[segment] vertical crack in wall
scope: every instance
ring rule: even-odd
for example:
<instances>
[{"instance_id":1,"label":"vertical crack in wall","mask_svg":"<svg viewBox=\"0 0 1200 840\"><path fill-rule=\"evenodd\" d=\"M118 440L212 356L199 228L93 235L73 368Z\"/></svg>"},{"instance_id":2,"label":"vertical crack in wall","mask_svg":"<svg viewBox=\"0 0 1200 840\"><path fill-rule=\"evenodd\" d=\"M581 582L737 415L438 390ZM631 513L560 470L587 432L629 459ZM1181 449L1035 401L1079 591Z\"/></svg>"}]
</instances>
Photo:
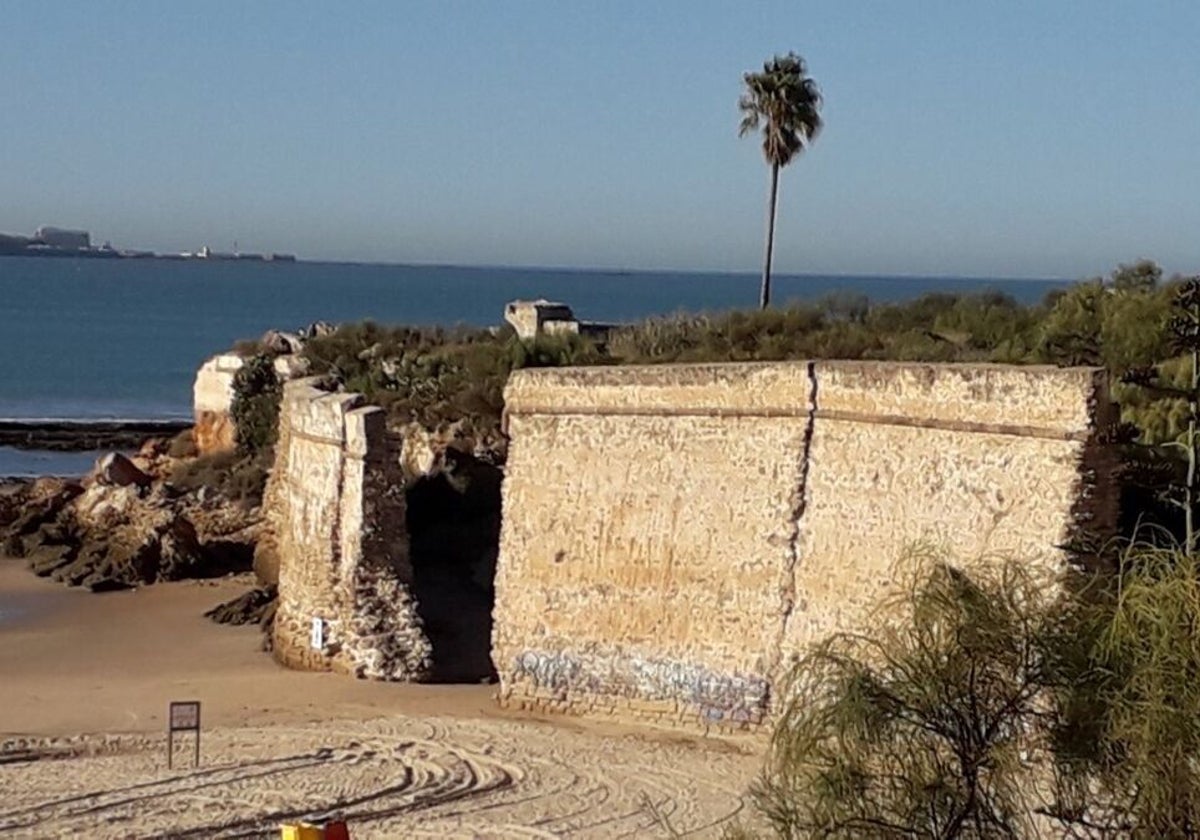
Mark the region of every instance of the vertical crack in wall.
<instances>
[{"instance_id":1,"label":"vertical crack in wall","mask_svg":"<svg viewBox=\"0 0 1200 840\"><path fill-rule=\"evenodd\" d=\"M815 362L809 361L806 366L809 384L808 399L808 409L792 505L787 556L782 578L780 592L782 607L776 639L769 654L770 663L767 677L773 687L780 685L785 666L783 646L788 636L790 622L795 609L798 596L796 580L797 568L800 561L800 546L802 523L808 496L808 476L811 459L811 449L817 411L818 387ZM769 696L768 706L774 699Z\"/></svg>"}]
</instances>

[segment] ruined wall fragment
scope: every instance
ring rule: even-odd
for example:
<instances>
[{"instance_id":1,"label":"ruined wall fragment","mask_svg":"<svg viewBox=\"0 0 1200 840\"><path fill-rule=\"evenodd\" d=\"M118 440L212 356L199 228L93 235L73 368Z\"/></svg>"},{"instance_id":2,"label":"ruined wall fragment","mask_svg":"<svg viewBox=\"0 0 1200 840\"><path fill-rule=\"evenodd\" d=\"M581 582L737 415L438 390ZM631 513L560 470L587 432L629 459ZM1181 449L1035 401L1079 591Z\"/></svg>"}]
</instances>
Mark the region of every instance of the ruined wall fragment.
<instances>
[{"instance_id":1,"label":"ruined wall fragment","mask_svg":"<svg viewBox=\"0 0 1200 840\"><path fill-rule=\"evenodd\" d=\"M236 427L230 412L234 395L233 388L234 377L243 364L243 359L234 353L225 353L210 358L198 369L193 388L194 429L193 434L198 453L203 455L232 450L236 445Z\"/></svg>"},{"instance_id":2,"label":"ruined wall fragment","mask_svg":"<svg viewBox=\"0 0 1200 840\"><path fill-rule=\"evenodd\" d=\"M279 604L272 633L275 658L291 667L312 670L331 670L379 679L422 679L428 672L431 654L410 591L412 575L404 523L404 486L395 446L386 431L382 409L363 405L361 395L322 391L316 379L302 379L284 385L276 463L265 498L266 514L273 536L272 561L278 563ZM319 639L314 639L314 620L320 621Z\"/></svg>"}]
</instances>

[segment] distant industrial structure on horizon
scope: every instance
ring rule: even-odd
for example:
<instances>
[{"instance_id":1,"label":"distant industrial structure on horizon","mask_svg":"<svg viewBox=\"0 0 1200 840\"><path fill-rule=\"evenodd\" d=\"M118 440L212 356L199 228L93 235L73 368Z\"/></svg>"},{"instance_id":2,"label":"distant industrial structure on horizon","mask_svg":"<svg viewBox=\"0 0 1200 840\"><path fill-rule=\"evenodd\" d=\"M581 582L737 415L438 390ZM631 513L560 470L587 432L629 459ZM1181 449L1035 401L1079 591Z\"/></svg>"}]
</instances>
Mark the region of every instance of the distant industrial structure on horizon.
<instances>
[{"instance_id":1,"label":"distant industrial structure on horizon","mask_svg":"<svg viewBox=\"0 0 1200 840\"><path fill-rule=\"evenodd\" d=\"M66 249L85 250L91 248L90 232L81 230L72 230L43 225L37 228L32 239L37 243L47 247Z\"/></svg>"},{"instance_id":2,"label":"distant industrial structure on horizon","mask_svg":"<svg viewBox=\"0 0 1200 840\"><path fill-rule=\"evenodd\" d=\"M98 247L92 247L90 231L61 228L43 224L30 236L7 234L0 233L0 256L40 256L106 258L133 258L154 259L256 261L269 262L296 262L296 255L280 253L240 253L235 242L233 252L219 252L205 246L194 252L164 253L127 249L116 249L108 241Z\"/></svg>"}]
</instances>

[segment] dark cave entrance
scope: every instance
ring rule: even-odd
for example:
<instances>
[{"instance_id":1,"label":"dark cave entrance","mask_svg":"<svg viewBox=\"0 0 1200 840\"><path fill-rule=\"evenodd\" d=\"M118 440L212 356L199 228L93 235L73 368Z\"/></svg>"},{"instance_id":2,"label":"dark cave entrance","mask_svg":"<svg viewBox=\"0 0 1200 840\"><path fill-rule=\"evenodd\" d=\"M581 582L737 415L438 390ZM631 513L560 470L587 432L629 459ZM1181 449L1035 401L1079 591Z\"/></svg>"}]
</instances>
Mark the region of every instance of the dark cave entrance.
<instances>
[{"instance_id":1,"label":"dark cave entrance","mask_svg":"<svg viewBox=\"0 0 1200 840\"><path fill-rule=\"evenodd\" d=\"M433 652L432 681L461 683L494 682L497 675L490 656L495 572L501 520L501 470L468 454L447 448L442 472L418 479L407 491L407 522L414 579L413 589Z\"/></svg>"}]
</instances>

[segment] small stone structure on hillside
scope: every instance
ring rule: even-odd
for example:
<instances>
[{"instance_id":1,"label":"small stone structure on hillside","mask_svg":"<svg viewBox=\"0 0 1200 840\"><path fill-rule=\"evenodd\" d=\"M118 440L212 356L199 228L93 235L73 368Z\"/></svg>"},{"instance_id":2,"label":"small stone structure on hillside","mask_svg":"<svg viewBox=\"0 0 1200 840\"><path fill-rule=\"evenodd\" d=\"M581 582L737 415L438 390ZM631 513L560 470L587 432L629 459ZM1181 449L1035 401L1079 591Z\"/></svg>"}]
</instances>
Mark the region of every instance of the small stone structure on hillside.
<instances>
[{"instance_id":1,"label":"small stone structure on hillside","mask_svg":"<svg viewBox=\"0 0 1200 840\"><path fill-rule=\"evenodd\" d=\"M567 304L538 299L533 301L525 301L519 300L508 303L505 309L505 320L514 327L519 338L530 341L540 335L582 335L601 340L605 339L613 326L606 324L580 321L576 319L572 310Z\"/></svg>"},{"instance_id":2,"label":"small stone structure on hillside","mask_svg":"<svg viewBox=\"0 0 1200 840\"><path fill-rule=\"evenodd\" d=\"M232 419L230 412L234 394L233 389L234 377L243 364L242 356L230 353L216 355L205 361L197 372L193 388L194 427L193 432L196 448L201 455L231 450L236 446L236 426Z\"/></svg>"},{"instance_id":3,"label":"small stone structure on hillside","mask_svg":"<svg viewBox=\"0 0 1200 840\"><path fill-rule=\"evenodd\" d=\"M861 627L908 545L926 542L966 565L997 552L1058 574L1065 559L1060 547L1080 526L1110 532L1117 516L1108 453L1095 440L1110 411L1104 372L1096 369L835 362L526 369L512 374L505 392L511 440L503 490L503 522L497 577L493 653L505 706L652 720L661 724L754 727L771 715L772 690L794 656L829 633Z\"/></svg>"},{"instance_id":4,"label":"small stone structure on hillside","mask_svg":"<svg viewBox=\"0 0 1200 840\"><path fill-rule=\"evenodd\" d=\"M275 657L285 665L308 670L332 670L362 677L396 680L425 679L431 667L430 647L416 612L405 527L405 488L400 466L398 442L385 430L383 409L364 405L361 395L323 391L320 379L307 378L285 384L275 462L263 502L273 536L271 548L278 560L278 603L272 637Z\"/></svg>"}]
</instances>

